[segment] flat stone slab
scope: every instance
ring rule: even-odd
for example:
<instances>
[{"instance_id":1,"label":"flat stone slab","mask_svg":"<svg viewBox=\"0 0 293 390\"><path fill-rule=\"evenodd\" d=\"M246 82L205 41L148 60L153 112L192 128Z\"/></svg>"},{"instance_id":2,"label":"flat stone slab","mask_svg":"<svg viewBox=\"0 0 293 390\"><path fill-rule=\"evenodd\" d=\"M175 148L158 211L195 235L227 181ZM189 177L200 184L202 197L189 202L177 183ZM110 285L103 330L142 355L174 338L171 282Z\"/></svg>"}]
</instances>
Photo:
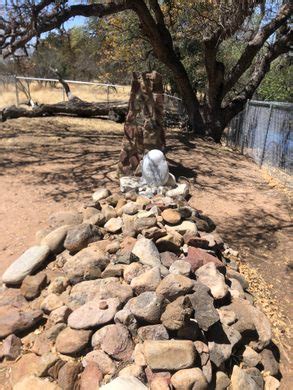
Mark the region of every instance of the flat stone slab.
<instances>
[{"instance_id":1,"label":"flat stone slab","mask_svg":"<svg viewBox=\"0 0 293 390\"><path fill-rule=\"evenodd\" d=\"M158 370L180 370L180 369L192 367L194 363L196 355L195 347L192 341L184 340L146 340L143 345L144 353L147 363L151 369Z\"/></svg>"},{"instance_id":2,"label":"flat stone slab","mask_svg":"<svg viewBox=\"0 0 293 390\"><path fill-rule=\"evenodd\" d=\"M92 328L109 323L111 321L112 321L118 309L120 302L118 298L112 298L104 300L93 300L88 302L71 313L68 319L68 324L71 328L78 329L88 329Z\"/></svg>"},{"instance_id":3,"label":"flat stone slab","mask_svg":"<svg viewBox=\"0 0 293 390\"><path fill-rule=\"evenodd\" d=\"M38 246L34 246L30 248L26 251L16 260L12 263L4 273L2 277L2 281L7 284L17 285L21 283L26 276L32 273L35 269L39 268L46 259L50 252L50 248L46 245L42 245Z\"/></svg>"}]
</instances>

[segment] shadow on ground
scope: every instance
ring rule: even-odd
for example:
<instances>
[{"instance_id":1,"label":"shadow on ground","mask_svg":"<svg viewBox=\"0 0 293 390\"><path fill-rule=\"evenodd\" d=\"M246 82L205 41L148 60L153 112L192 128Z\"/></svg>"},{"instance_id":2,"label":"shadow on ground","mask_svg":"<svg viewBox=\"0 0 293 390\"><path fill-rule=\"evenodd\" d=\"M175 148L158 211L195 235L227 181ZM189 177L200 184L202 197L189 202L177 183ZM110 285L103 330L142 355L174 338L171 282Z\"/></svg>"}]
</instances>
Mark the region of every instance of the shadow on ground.
<instances>
[{"instance_id":1,"label":"shadow on ground","mask_svg":"<svg viewBox=\"0 0 293 390\"><path fill-rule=\"evenodd\" d=\"M192 185L190 204L210 217L216 222L219 231L230 245L241 252L242 256L249 264L253 264L272 289L289 322L292 318L292 307L290 303L292 296L292 264L290 264L290 234L292 227L289 213L290 207L288 198L277 188L271 188L263 178L260 170L251 160L227 148L200 140L187 138L177 131L170 130L167 135L168 152L167 156L171 171L178 177L183 175ZM66 200L74 201L89 197L93 190L100 185L117 189L117 182L114 176L118 160L123 131L122 125L94 119L64 118L43 118L41 119L23 119L13 120L0 124L0 181L1 175L23 187L27 185L42 189L47 197L63 205Z\"/></svg>"}]
</instances>

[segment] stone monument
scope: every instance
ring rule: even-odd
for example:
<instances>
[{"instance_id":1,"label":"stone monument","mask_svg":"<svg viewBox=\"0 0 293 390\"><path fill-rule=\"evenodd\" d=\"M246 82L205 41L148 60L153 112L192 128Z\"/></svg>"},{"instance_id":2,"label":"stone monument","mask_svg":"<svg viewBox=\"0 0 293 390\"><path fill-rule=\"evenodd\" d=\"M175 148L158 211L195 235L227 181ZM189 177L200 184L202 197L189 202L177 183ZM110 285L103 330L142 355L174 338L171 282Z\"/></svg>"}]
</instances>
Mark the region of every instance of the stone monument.
<instances>
[{"instance_id":1,"label":"stone monument","mask_svg":"<svg viewBox=\"0 0 293 390\"><path fill-rule=\"evenodd\" d=\"M122 143L122 148L119 159L118 170L119 175L121 176L138 174L140 163L145 153L153 149L164 150L165 146L165 135L163 125L163 116L164 104L162 76L158 72L154 71L150 73L133 73L133 78L129 103L129 108L124 127L124 135Z\"/></svg>"}]
</instances>

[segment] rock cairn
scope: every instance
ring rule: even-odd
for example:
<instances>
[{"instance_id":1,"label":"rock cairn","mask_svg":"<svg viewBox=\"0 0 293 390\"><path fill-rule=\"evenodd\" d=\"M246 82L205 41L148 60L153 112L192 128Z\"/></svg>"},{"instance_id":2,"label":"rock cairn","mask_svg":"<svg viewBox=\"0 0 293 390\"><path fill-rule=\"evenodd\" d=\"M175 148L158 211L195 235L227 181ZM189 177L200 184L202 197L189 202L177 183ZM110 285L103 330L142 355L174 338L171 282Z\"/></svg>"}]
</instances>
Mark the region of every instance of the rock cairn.
<instances>
[{"instance_id":1,"label":"rock cairn","mask_svg":"<svg viewBox=\"0 0 293 390\"><path fill-rule=\"evenodd\" d=\"M118 170L119 176L132 175L139 170L140 162L145 152L153 149L157 149L161 150L165 148L164 115L164 101L162 76L158 72L154 71L149 73L133 73L133 77L129 102L128 112L124 127L124 136L122 142L122 147L119 159Z\"/></svg>"},{"instance_id":2,"label":"rock cairn","mask_svg":"<svg viewBox=\"0 0 293 390\"><path fill-rule=\"evenodd\" d=\"M3 285L0 292L0 336L2 340L0 355L6 365L11 359L8 382L14 390L34 389L129 390L165 390L169 389L184 390L224 389L241 390L278 389L279 368L271 348L271 327L267 318L253 303L253 297L247 292L248 283L238 271L237 253L227 246L214 230L215 226L211 220L189 206L185 199L157 195L151 199L129 192L124 195L117 193L112 194L106 189L100 189L93 194L93 201L78 212L58 212L49 217L49 228L37 233L38 245L31 247L10 266L3 275Z\"/></svg>"}]
</instances>

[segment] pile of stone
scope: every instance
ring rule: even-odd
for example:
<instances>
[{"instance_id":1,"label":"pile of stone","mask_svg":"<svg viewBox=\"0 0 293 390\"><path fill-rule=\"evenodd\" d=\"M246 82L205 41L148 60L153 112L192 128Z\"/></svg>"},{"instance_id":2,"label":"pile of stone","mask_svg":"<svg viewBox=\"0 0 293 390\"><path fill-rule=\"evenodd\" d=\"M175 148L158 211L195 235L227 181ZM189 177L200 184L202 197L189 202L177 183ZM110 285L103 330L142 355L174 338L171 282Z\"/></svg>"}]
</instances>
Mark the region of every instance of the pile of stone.
<instances>
[{"instance_id":1,"label":"pile of stone","mask_svg":"<svg viewBox=\"0 0 293 390\"><path fill-rule=\"evenodd\" d=\"M58 212L49 218L49 228L37 233L38 245L30 248L7 269L3 276L3 285L0 292L0 336L2 340L0 355L3 367L8 367L6 380L14 390L32 389L131 390L150 389L154 390L221 389L241 390L278 389L279 368L271 347L271 328L268 319L253 303L253 297L247 292L248 283L238 271L237 253L227 246L214 231L215 226L211 220L189 206L183 198L158 195L150 199L132 192L111 194L107 189L100 189L93 194L93 200L79 212Z\"/></svg>"}]
</instances>

